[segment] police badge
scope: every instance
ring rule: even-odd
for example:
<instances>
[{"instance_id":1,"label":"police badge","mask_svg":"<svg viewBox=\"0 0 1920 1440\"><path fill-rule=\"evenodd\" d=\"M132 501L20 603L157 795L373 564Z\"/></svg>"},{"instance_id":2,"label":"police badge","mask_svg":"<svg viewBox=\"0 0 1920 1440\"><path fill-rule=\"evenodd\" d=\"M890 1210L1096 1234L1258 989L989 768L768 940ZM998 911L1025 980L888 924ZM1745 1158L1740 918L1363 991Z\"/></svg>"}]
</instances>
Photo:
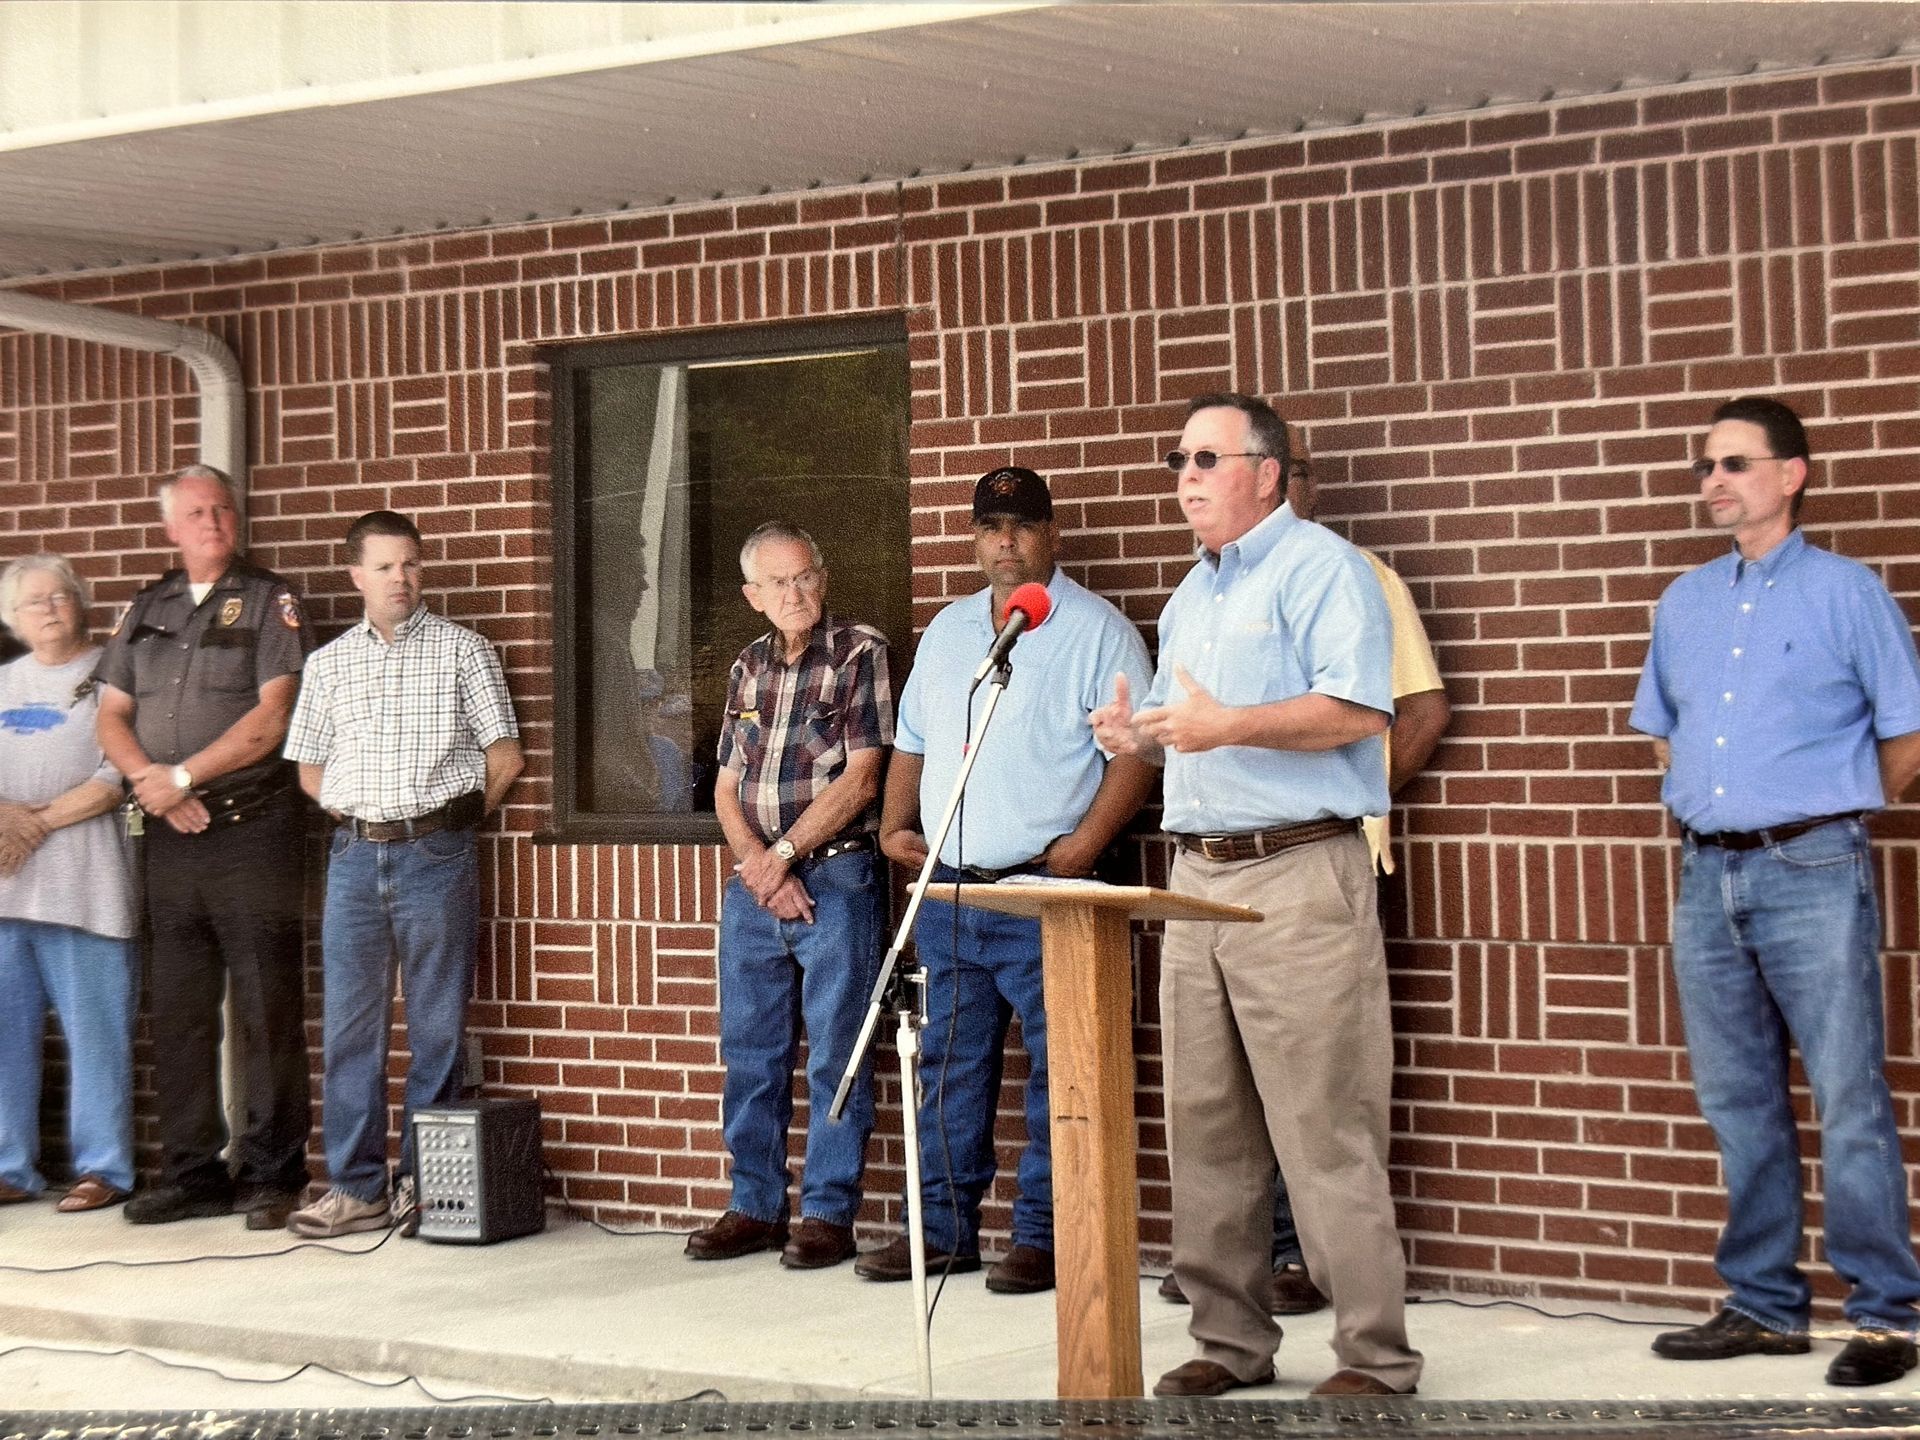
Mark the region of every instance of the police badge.
<instances>
[{"instance_id":1,"label":"police badge","mask_svg":"<svg viewBox=\"0 0 1920 1440\"><path fill-rule=\"evenodd\" d=\"M222 626L231 627L241 618L244 608L244 602L241 597L235 596L227 599L223 602L219 616L219 622Z\"/></svg>"}]
</instances>

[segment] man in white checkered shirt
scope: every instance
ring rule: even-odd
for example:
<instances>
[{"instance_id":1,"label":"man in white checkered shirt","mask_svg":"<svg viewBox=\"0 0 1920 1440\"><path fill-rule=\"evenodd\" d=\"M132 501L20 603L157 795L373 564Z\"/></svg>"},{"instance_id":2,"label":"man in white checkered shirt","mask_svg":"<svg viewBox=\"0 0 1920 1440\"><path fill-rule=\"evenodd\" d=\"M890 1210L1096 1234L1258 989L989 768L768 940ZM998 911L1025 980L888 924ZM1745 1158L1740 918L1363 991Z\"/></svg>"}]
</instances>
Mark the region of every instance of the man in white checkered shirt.
<instances>
[{"instance_id":1,"label":"man in white checkered shirt","mask_svg":"<svg viewBox=\"0 0 1920 1440\"><path fill-rule=\"evenodd\" d=\"M478 890L475 830L524 767L517 725L498 656L484 638L429 611L422 603L421 535L409 519L380 510L356 520L345 540L351 580L365 601L365 619L311 656L286 740L285 756L298 764L301 787L339 822L331 837L323 928L324 1026L323 1134L332 1187L318 1202L292 1215L288 1228L309 1237L327 1237L402 1223L413 1233L412 1115L416 1108L453 1101L459 1094L465 1015L476 962ZM396 959L406 996L409 1049L399 1179L390 1205L386 1154L388 1043Z\"/></svg>"}]
</instances>

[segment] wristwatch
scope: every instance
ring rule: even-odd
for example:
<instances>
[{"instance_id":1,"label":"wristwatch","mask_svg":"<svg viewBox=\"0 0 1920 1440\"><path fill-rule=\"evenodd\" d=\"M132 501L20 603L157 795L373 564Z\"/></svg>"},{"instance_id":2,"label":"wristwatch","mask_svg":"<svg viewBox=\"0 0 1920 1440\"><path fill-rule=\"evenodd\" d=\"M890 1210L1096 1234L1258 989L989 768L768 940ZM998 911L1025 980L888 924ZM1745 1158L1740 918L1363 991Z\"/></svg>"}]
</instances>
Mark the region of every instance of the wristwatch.
<instances>
[{"instance_id":1,"label":"wristwatch","mask_svg":"<svg viewBox=\"0 0 1920 1440\"><path fill-rule=\"evenodd\" d=\"M187 791L193 789L193 777L184 765L176 764L171 768L171 778L176 787L183 791Z\"/></svg>"},{"instance_id":2,"label":"wristwatch","mask_svg":"<svg viewBox=\"0 0 1920 1440\"><path fill-rule=\"evenodd\" d=\"M782 837L774 842L772 846L773 853L785 862L790 863L796 858L796 848L789 839Z\"/></svg>"}]
</instances>

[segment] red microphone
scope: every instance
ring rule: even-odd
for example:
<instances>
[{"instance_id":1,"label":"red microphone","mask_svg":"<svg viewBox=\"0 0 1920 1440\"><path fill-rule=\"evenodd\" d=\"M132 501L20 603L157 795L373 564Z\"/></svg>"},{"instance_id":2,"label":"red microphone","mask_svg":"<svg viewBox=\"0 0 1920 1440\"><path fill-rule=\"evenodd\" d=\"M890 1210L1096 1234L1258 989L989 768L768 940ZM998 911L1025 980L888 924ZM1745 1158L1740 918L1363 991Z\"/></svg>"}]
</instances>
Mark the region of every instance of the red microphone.
<instances>
[{"instance_id":1,"label":"red microphone","mask_svg":"<svg viewBox=\"0 0 1920 1440\"><path fill-rule=\"evenodd\" d=\"M1011 649L1024 631L1039 627L1047 620L1053 603L1044 585L1029 581L1015 589L1009 597L1004 610L1004 624L987 656L976 671L969 691L970 695L993 670L1005 666Z\"/></svg>"}]
</instances>

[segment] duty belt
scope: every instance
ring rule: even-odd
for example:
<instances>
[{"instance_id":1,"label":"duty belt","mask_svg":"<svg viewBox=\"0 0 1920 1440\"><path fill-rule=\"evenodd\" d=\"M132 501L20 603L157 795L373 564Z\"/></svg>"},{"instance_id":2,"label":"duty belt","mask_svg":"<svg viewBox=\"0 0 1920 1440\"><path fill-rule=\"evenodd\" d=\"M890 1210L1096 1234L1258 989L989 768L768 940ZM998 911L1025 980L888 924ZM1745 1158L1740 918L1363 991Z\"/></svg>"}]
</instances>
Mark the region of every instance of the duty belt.
<instances>
[{"instance_id":1,"label":"duty belt","mask_svg":"<svg viewBox=\"0 0 1920 1440\"><path fill-rule=\"evenodd\" d=\"M271 809L283 806L291 801L295 793L294 786L282 771L228 785L216 781L195 790L208 812L211 827L222 827L240 824L258 818Z\"/></svg>"},{"instance_id":2,"label":"duty belt","mask_svg":"<svg viewBox=\"0 0 1920 1440\"><path fill-rule=\"evenodd\" d=\"M1709 846L1734 851L1748 851L1781 843L1830 824L1859 818L1863 812L1856 811L1829 815L1760 830L1745 832L1728 831L1705 833L1697 832L1682 826L1682 834L1699 846Z\"/></svg>"},{"instance_id":3,"label":"duty belt","mask_svg":"<svg viewBox=\"0 0 1920 1440\"><path fill-rule=\"evenodd\" d=\"M1345 834L1357 833L1358 820L1333 818L1255 831L1218 835L1171 834L1181 849L1217 862L1233 862L1267 857L1288 849Z\"/></svg>"},{"instance_id":4,"label":"duty belt","mask_svg":"<svg viewBox=\"0 0 1920 1440\"><path fill-rule=\"evenodd\" d=\"M348 816L342 821L357 838L379 843L388 843L415 839L445 830L463 830L475 827L484 816L484 793L473 790L436 809L408 819L392 821L368 821Z\"/></svg>"}]
</instances>

